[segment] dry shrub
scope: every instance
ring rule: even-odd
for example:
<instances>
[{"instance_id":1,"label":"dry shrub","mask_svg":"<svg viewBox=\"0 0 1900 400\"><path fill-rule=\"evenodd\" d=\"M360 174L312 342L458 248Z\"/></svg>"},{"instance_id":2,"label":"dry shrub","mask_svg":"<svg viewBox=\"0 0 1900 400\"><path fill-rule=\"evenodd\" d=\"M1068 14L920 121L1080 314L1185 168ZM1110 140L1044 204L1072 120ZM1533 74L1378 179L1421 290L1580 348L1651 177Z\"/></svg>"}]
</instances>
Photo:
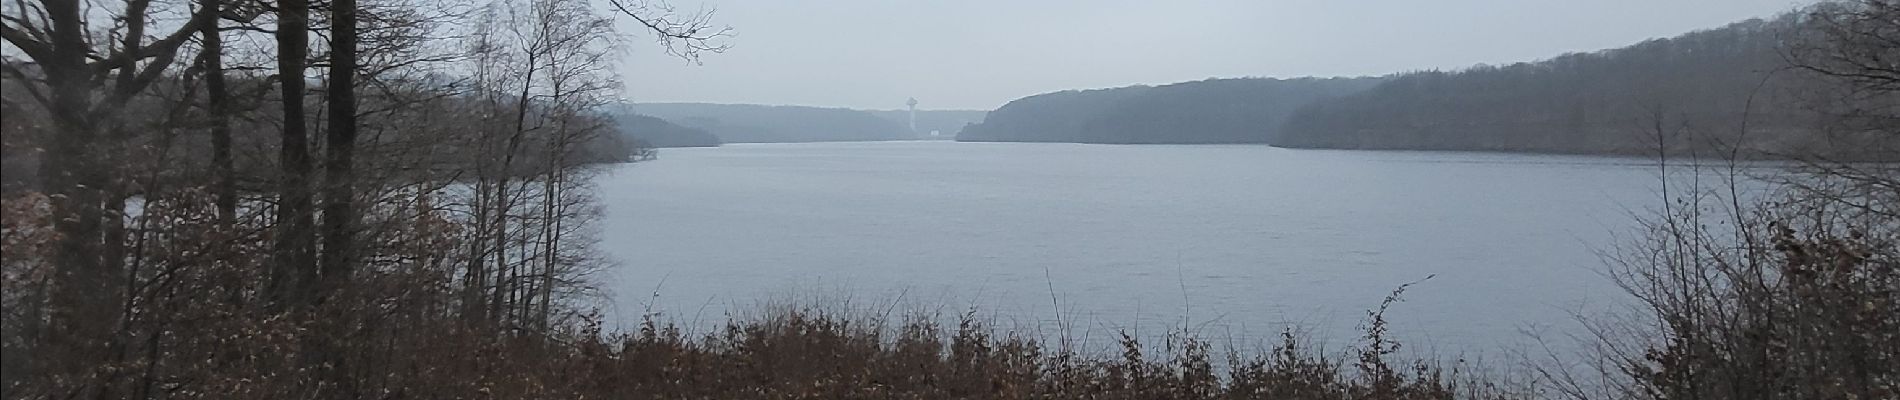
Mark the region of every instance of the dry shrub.
<instances>
[{"instance_id":1,"label":"dry shrub","mask_svg":"<svg viewBox=\"0 0 1900 400\"><path fill-rule=\"evenodd\" d=\"M1784 399L1895 398L1900 380L1900 257L1895 219L1842 209L1836 203L1797 198L1762 205L1732 218L1734 234L1717 233L1695 215L1678 215L1675 222L1658 226L1655 257L1624 264L1615 276L1646 306L1659 339L1640 347L1641 353L1617 354L1628 376L1629 394L1645 398L1779 398Z\"/></svg>"}]
</instances>

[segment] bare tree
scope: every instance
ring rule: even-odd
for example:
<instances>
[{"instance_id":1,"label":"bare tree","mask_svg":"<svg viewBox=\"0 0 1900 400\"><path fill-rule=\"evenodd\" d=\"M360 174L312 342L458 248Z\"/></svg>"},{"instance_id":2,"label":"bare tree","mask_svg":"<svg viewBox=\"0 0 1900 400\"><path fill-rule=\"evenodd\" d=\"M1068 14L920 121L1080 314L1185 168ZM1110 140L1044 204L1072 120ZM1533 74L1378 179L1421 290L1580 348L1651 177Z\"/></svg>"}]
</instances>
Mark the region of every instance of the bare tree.
<instances>
[{"instance_id":1,"label":"bare tree","mask_svg":"<svg viewBox=\"0 0 1900 400\"><path fill-rule=\"evenodd\" d=\"M317 269L314 251L314 208L311 191L312 159L309 147L304 99L307 85L304 74L307 61L310 8L308 0L283 0L278 4L276 37L277 53L277 77L281 101L282 129L280 134L278 192L271 283L267 291L271 297L271 302L281 309L295 309L307 304L311 300L313 286L317 283Z\"/></svg>"},{"instance_id":2,"label":"bare tree","mask_svg":"<svg viewBox=\"0 0 1900 400\"><path fill-rule=\"evenodd\" d=\"M1810 28L1794 36L1786 53L1788 62L1797 69L1837 82L1832 90L1819 93L1816 107L1830 117L1820 129L1829 131L1831 139L1856 147L1862 154L1854 159L1842 159L1822 154L1800 154L1806 176L1829 178L1792 183L1816 197L1845 202L1846 206L1884 218L1900 218L1900 166L1895 165L1900 153L1900 0L1854 0L1816 5L1806 14ZM1852 163L1855 159L1877 161L1873 163Z\"/></svg>"},{"instance_id":3,"label":"bare tree","mask_svg":"<svg viewBox=\"0 0 1900 400\"><path fill-rule=\"evenodd\" d=\"M202 24L199 31L201 44L200 63L203 72L211 139L211 172L219 220L226 225L233 223L236 217L237 198L236 173L232 160L231 145L231 129L229 120L230 94L225 81L223 39L218 17ZM221 10L223 5L221 0L200 0L200 8Z\"/></svg>"},{"instance_id":4,"label":"bare tree","mask_svg":"<svg viewBox=\"0 0 1900 400\"><path fill-rule=\"evenodd\" d=\"M58 242L51 256L54 272L50 301L61 306L51 310L45 344L71 352L76 360L55 360L71 366L102 355L111 340L103 334L111 331L125 289L119 286L113 260L105 260L107 245L118 241L105 236L108 223L120 219L123 209L107 209L114 178L105 162L113 158L125 127L119 117L122 107L163 75L176 58L179 47L204 24L216 16L214 9L199 9L175 31L156 36L149 33L151 0L126 0L115 24L95 32L80 0L48 0L31 4L19 3L8 13L0 14L0 37L26 55L35 71L9 63L4 71L25 85L30 96L52 115L56 128L39 142L47 147L40 164L41 184L51 200Z\"/></svg>"},{"instance_id":5,"label":"bare tree","mask_svg":"<svg viewBox=\"0 0 1900 400\"><path fill-rule=\"evenodd\" d=\"M330 78L327 93L330 118L326 146L322 248L320 260L324 292L346 284L354 263L356 245L354 231L356 222L354 156L358 130L355 88L357 68L357 17L358 9L356 0L335 0L331 3L330 62Z\"/></svg>"}]
</instances>

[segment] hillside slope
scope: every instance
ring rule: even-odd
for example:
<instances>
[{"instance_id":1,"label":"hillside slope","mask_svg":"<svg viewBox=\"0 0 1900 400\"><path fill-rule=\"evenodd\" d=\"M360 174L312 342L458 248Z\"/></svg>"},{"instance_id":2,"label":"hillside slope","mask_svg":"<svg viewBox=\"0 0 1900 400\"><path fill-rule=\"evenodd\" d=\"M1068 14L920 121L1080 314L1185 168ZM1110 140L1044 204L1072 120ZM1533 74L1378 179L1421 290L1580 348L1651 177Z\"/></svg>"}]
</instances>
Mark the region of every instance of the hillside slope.
<instances>
[{"instance_id":1,"label":"hillside slope","mask_svg":"<svg viewBox=\"0 0 1900 400\"><path fill-rule=\"evenodd\" d=\"M847 109L794 106L775 106L743 104L675 103L638 103L631 106L632 110L641 114L658 117L677 124L710 132L727 143L765 143L798 142L902 140L911 138L906 127L867 112Z\"/></svg>"},{"instance_id":2,"label":"hillside slope","mask_svg":"<svg viewBox=\"0 0 1900 400\"><path fill-rule=\"evenodd\" d=\"M1787 68L1782 45L1800 24L1797 13L1768 20L1753 20L1609 50L1564 55L1547 60L1503 66L1479 66L1457 71L1426 71L1403 74L1368 91L1312 104L1293 115L1275 146L1311 148L1519 151L1625 154L1653 154L1663 147L1674 153L1740 148L1757 155L1819 150L1830 146L1816 127L1821 120L1814 94L1828 92L1823 81Z\"/></svg>"},{"instance_id":3,"label":"hillside slope","mask_svg":"<svg viewBox=\"0 0 1900 400\"><path fill-rule=\"evenodd\" d=\"M1277 133L1285 118L1299 108L1312 102L1365 90L1378 82L1378 78L1301 78L1295 79L1236 78L1232 79L1212 79L1159 86L1135 86L1106 89L1046 93L1015 100L990 113L983 122L969 126L958 134L959 141L1007 141L1148 144L1265 143Z\"/></svg>"},{"instance_id":4,"label":"hillside slope","mask_svg":"<svg viewBox=\"0 0 1900 400\"><path fill-rule=\"evenodd\" d=\"M613 115L621 134L636 141L646 147L660 148L683 147L717 147L723 143L720 138L704 130L683 126L652 116L627 113Z\"/></svg>"}]
</instances>

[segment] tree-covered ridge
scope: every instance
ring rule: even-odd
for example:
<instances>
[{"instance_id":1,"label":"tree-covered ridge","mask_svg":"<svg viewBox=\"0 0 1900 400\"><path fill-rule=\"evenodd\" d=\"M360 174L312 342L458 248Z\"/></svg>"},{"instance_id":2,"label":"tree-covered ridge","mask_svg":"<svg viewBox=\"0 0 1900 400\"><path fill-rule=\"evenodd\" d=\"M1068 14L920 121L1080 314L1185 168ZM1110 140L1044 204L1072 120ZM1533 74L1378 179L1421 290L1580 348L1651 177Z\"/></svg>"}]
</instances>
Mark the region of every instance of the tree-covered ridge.
<instances>
[{"instance_id":1,"label":"tree-covered ridge","mask_svg":"<svg viewBox=\"0 0 1900 400\"><path fill-rule=\"evenodd\" d=\"M682 126L660 118L628 112L614 113L613 118L621 135L632 140L637 146L653 148L696 147L716 147L723 144L720 138L704 130L690 127Z\"/></svg>"},{"instance_id":2,"label":"tree-covered ridge","mask_svg":"<svg viewBox=\"0 0 1900 400\"><path fill-rule=\"evenodd\" d=\"M758 143L898 140L911 138L906 127L864 111L837 108L740 104L680 103L640 103L629 106L636 112L660 118L676 124L707 131L728 143Z\"/></svg>"},{"instance_id":3,"label":"tree-covered ridge","mask_svg":"<svg viewBox=\"0 0 1900 400\"><path fill-rule=\"evenodd\" d=\"M1118 102L1138 95L1153 88L1146 86L1130 86L1117 88L1085 90L1070 90L1034 95L1012 101L989 113L982 122L966 126L958 134L957 141L1038 142L1077 142L1087 121Z\"/></svg>"},{"instance_id":4,"label":"tree-covered ridge","mask_svg":"<svg viewBox=\"0 0 1900 400\"><path fill-rule=\"evenodd\" d=\"M1482 65L1458 71L1424 71L1402 74L1369 91L1312 104L1293 116L1275 146L1366 149L1421 149L1653 154L1661 147L1675 153L1740 147L1758 156L1820 150L1843 138L1823 136L1816 125L1829 106L1811 100L1831 91L1826 82L1786 65L1788 44L1797 41L1804 14L1788 14L1768 20L1756 19L1598 52L1568 54L1546 60L1501 66Z\"/></svg>"},{"instance_id":5,"label":"tree-covered ridge","mask_svg":"<svg viewBox=\"0 0 1900 400\"><path fill-rule=\"evenodd\" d=\"M1118 103L1084 123L1081 141L1088 143L1148 144L1171 143L1265 143L1272 139L1288 116L1300 108L1317 100L1326 99L1366 90L1379 82L1378 78L1299 78L1295 79L1213 79L1160 86Z\"/></svg>"},{"instance_id":6,"label":"tree-covered ridge","mask_svg":"<svg viewBox=\"0 0 1900 400\"><path fill-rule=\"evenodd\" d=\"M1235 78L1231 79L1212 79L1159 86L1135 86L1107 89L1047 93L1016 100L991 113L982 123L971 125L960 133L958 139L964 141L1014 141L1144 144L1181 143L1264 143L1274 136L1287 116L1308 103L1363 90L1377 84L1378 78L1299 78L1295 79Z\"/></svg>"}]
</instances>

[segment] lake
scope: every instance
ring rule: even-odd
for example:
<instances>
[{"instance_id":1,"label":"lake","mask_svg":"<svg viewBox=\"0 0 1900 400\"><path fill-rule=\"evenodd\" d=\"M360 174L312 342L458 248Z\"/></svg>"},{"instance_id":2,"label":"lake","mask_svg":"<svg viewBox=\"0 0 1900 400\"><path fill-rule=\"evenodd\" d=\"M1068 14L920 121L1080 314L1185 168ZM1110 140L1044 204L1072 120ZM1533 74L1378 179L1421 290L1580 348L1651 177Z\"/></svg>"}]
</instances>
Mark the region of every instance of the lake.
<instances>
[{"instance_id":1,"label":"lake","mask_svg":"<svg viewBox=\"0 0 1900 400\"><path fill-rule=\"evenodd\" d=\"M1522 344L1524 328L1571 330L1574 310L1599 310L1624 298L1602 274L1602 252L1633 234L1637 219L1660 205L1658 168L1650 161L1630 158L1472 153L1297 150L1255 146L1139 146L1017 143L874 142L866 143L752 144L661 151L659 160L616 167L597 181L606 209L600 246L621 264L602 278L612 300L609 319L627 327L649 308L700 331L772 300L845 304L867 309L923 310L952 316L971 309L1005 327L1051 331L1060 317L1072 335L1106 338L1116 329L1138 329L1144 337L1184 325L1219 342L1254 345L1292 325L1338 349L1354 338L1366 312L1397 286L1422 279L1389 314L1394 333L1410 347L1455 352Z\"/></svg>"}]
</instances>

